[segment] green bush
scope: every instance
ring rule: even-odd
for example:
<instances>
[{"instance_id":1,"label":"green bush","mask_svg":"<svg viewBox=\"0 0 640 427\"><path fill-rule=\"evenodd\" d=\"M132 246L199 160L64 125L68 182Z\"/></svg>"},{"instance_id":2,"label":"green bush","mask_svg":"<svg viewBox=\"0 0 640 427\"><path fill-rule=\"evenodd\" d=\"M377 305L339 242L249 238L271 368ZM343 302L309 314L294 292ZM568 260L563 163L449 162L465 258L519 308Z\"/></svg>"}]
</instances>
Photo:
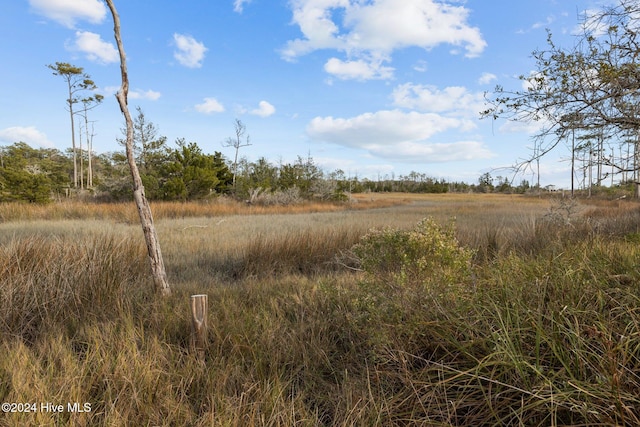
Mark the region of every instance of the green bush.
<instances>
[{"instance_id":1,"label":"green bush","mask_svg":"<svg viewBox=\"0 0 640 427\"><path fill-rule=\"evenodd\" d=\"M435 281L444 284L462 281L469 276L473 251L460 246L455 235L455 224L452 220L445 226L438 224L432 217L421 220L412 230L400 230L392 228L387 228L371 231L363 237L359 243L351 249L359 260L361 268L376 280L398 285L417 284L423 284Z\"/></svg>"},{"instance_id":2,"label":"green bush","mask_svg":"<svg viewBox=\"0 0 640 427\"><path fill-rule=\"evenodd\" d=\"M473 251L460 246L455 235L455 223L451 221L443 227L432 218L423 218L414 228L407 230L388 228L369 231L351 251L368 277L359 283L359 291L354 300L355 315L354 320L369 332L367 342L376 354L397 345L400 336L405 351L414 352L421 346L425 332L425 324L439 319L445 322L450 313L466 312L471 301L470 294L472 287L468 286ZM372 356L376 361L379 356Z\"/></svg>"}]
</instances>

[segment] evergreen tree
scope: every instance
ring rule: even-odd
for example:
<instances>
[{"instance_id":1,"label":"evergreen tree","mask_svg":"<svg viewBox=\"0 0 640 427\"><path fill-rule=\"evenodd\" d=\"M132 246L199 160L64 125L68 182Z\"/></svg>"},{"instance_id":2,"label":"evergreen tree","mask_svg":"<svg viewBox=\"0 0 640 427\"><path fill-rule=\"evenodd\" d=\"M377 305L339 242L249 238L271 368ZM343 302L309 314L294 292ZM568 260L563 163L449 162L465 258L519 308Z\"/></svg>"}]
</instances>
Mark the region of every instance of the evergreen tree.
<instances>
[{"instance_id":1,"label":"evergreen tree","mask_svg":"<svg viewBox=\"0 0 640 427\"><path fill-rule=\"evenodd\" d=\"M78 171L78 159L75 135L74 105L80 101L79 92L89 90L95 90L97 87L88 74L84 73L84 68L75 66L68 63L56 62L55 65L47 65L47 67L53 71L53 75L61 76L67 85L68 95L66 102L68 111L70 115L71 127L71 136L73 155L73 186L78 187L79 176Z\"/></svg>"},{"instance_id":2,"label":"evergreen tree","mask_svg":"<svg viewBox=\"0 0 640 427\"><path fill-rule=\"evenodd\" d=\"M67 158L62 155L57 149L34 149L22 141L9 146L0 148L0 201L24 201L32 203L46 203L52 200L52 195L60 195L69 177L67 171L69 167Z\"/></svg>"}]
</instances>

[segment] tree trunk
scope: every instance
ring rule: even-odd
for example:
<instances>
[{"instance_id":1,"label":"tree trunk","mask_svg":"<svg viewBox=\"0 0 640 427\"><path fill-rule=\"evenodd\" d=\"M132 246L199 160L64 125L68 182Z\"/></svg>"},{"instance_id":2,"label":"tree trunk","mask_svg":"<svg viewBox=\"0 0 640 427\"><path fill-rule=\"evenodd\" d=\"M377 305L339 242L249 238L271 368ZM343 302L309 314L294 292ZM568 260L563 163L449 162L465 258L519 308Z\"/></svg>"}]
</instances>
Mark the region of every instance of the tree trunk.
<instances>
[{"instance_id":1,"label":"tree trunk","mask_svg":"<svg viewBox=\"0 0 640 427\"><path fill-rule=\"evenodd\" d=\"M91 135L89 136L87 145L88 147L88 166L87 187L92 189L93 185L93 175L92 154L92 149L93 129L93 125L92 123L92 128Z\"/></svg>"},{"instance_id":2,"label":"tree trunk","mask_svg":"<svg viewBox=\"0 0 640 427\"><path fill-rule=\"evenodd\" d=\"M640 175L638 170L640 163L640 130L636 130L636 139L633 145L633 171L632 175L635 188L634 194L635 198L640 198Z\"/></svg>"},{"instance_id":3,"label":"tree trunk","mask_svg":"<svg viewBox=\"0 0 640 427\"><path fill-rule=\"evenodd\" d=\"M84 190L84 170L83 155L82 134L82 126L80 123L79 130L79 150L80 156L79 176L80 188Z\"/></svg>"},{"instance_id":4,"label":"tree trunk","mask_svg":"<svg viewBox=\"0 0 640 427\"><path fill-rule=\"evenodd\" d=\"M68 81L69 89L69 97L68 101L71 123L72 147L73 164L74 168L73 183L74 188L77 188L78 181L77 158L77 153L75 139L75 130L73 106L73 94L70 80Z\"/></svg>"},{"instance_id":5,"label":"tree trunk","mask_svg":"<svg viewBox=\"0 0 640 427\"><path fill-rule=\"evenodd\" d=\"M122 85L116 96L121 110L126 122L126 154L133 181L133 192L145 239L151 266L154 284L157 290L164 296L170 295L171 291L167 278L159 241L156 232L150 207L144 193L144 188L134 156L133 149L133 122L127 104L127 99L129 84L126 63L126 57L120 33L120 19L112 0L105 0L113 16L114 28L114 33L120 57L122 81Z\"/></svg>"},{"instance_id":6,"label":"tree trunk","mask_svg":"<svg viewBox=\"0 0 640 427\"><path fill-rule=\"evenodd\" d=\"M574 196L574 191L575 169L575 129L572 129L572 145L571 152L572 150L571 165L571 198L575 197Z\"/></svg>"},{"instance_id":7,"label":"tree trunk","mask_svg":"<svg viewBox=\"0 0 640 427\"><path fill-rule=\"evenodd\" d=\"M87 164L87 175L86 186L88 189L93 187L92 172L92 154L91 156L93 133L93 123L91 132L89 132L88 123L87 108L85 103L84 113L85 131L87 146L88 161Z\"/></svg>"}]
</instances>

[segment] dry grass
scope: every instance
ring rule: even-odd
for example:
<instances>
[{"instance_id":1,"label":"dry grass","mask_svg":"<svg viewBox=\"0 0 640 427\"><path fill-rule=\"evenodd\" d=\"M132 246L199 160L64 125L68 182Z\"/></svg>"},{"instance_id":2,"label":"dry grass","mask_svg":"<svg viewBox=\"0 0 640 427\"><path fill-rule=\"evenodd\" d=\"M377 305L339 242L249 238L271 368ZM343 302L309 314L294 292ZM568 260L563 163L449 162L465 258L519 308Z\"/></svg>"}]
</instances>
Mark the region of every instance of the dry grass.
<instances>
[{"instance_id":1,"label":"dry grass","mask_svg":"<svg viewBox=\"0 0 640 427\"><path fill-rule=\"evenodd\" d=\"M353 202L336 203L328 202L305 202L293 205L273 205L269 206L253 205L222 197L208 201L187 203L175 202L155 202L151 204L155 219L170 219L196 217L211 217L239 215L297 214L319 212L334 212L346 210L358 210L393 206L408 203L409 199L395 199L358 200L354 197ZM134 203L89 203L77 201L65 201L44 205L34 205L23 203L0 203L0 222L44 220L71 220L82 219L111 220L129 223L138 223L138 218Z\"/></svg>"},{"instance_id":2,"label":"dry grass","mask_svg":"<svg viewBox=\"0 0 640 427\"><path fill-rule=\"evenodd\" d=\"M639 209L635 202L590 203L572 207L561 201L513 196L406 196L412 203L395 204L402 195L390 195L392 205L370 209L347 209L253 213L248 206L235 206L243 213L202 213L203 206L156 206L159 232L175 294L160 300L153 296L138 224L118 218L125 206L107 206L101 215L95 206L73 208L77 219L59 206L42 208L66 213L46 219L38 206L21 221L2 222L0 231L0 402L91 402L91 413L0 413L0 426L68 425L93 426L136 425L255 426L564 425L639 425L640 421L640 285L638 237ZM427 215L443 222L455 215L459 242L476 252L470 275L456 283L429 276L404 279L401 270L384 281L340 266L352 245L372 227L410 228ZM189 353L188 295L202 292L209 294L209 349L203 362ZM19 211L26 207L0 206L0 212Z\"/></svg>"}]
</instances>

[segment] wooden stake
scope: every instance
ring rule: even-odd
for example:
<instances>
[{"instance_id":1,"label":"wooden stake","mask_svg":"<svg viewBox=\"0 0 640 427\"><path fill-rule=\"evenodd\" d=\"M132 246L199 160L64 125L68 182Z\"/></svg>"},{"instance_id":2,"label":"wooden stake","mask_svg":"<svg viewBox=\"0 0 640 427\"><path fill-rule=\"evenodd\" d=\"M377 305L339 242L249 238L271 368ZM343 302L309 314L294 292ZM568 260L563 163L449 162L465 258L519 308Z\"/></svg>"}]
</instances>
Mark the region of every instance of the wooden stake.
<instances>
[{"instance_id":1,"label":"wooden stake","mask_svg":"<svg viewBox=\"0 0 640 427\"><path fill-rule=\"evenodd\" d=\"M190 300L191 304L192 324L191 347L192 351L196 352L200 359L204 359L207 343L207 329L208 295L204 294L192 295Z\"/></svg>"}]
</instances>

